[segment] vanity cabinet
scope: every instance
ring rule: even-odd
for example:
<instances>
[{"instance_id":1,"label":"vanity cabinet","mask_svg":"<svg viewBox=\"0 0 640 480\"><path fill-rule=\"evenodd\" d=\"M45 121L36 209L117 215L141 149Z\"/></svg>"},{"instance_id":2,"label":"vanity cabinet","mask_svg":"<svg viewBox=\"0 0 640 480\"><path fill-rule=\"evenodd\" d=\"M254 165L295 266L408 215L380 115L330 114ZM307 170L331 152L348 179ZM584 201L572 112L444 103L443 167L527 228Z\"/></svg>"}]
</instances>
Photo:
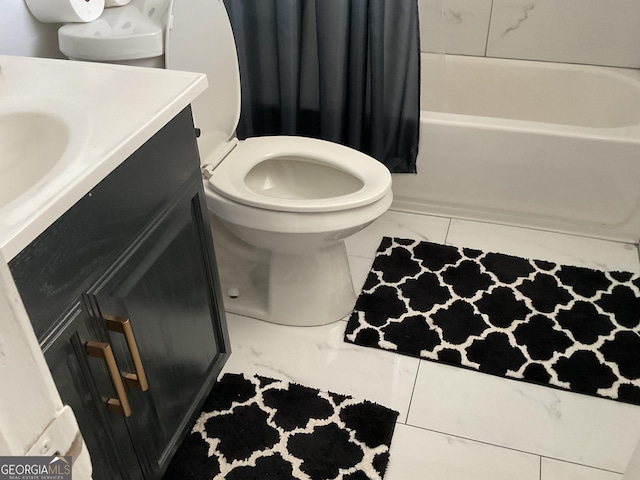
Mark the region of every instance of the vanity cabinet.
<instances>
[{"instance_id":1,"label":"vanity cabinet","mask_svg":"<svg viewBox=\"0 0 640 480\"><path fill-rule=\"evenodd\" d=\"M184 435L188 432L229 353L229 344L199 166L199 159L190 109L185 109L10 262L11 269L63 401L73 407L93 462L94 479L159 479Z\"/></svg>"}]
</instances>

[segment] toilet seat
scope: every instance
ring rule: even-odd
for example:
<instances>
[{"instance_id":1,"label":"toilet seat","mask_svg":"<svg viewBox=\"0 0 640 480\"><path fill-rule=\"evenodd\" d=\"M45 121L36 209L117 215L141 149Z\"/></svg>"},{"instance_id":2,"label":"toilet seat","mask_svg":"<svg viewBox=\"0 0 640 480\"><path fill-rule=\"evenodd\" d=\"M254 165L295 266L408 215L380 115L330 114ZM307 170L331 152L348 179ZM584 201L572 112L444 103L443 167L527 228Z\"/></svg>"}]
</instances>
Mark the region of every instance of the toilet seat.
<instances>
[{"instance_id":1,"label":"toilet seat","mask_svg":"<svg viewBox=\"0 0 640 480\"><path fill-rule=\"evenodd\" d=\"M352 210L372 204L386 196L391 191L391 178L385 166L357 150L327 141L304 137L290 136L254 137L238 142L235 135L240 113L240 79L234 39L223 2L219 0L199 2L199 8L193 8L191 2L174 0L170 9L171 14L167 34L166 63L168 68L207 73L210 86L192 105L195 123L202 133L199 144L205 170L211 174L204 184L208 190L240 205L271 212L334 212ZM252 188L248 183L248 175L259 177L253 169L272 159L283 159L295 165L287 166L279 165L281 172L280 179L287 175L294 179L296 174L305 169L301 164L314 164L312 180L298 190L302 195L274 195L273 190ZM330 186L332 175L346 187L341 190ZM313 188L318 194L305 198L303 188ZM261 172L267 182L272 172L265 172L266 168ZM217 55L210 55L211 45L216 45ZM291 180L288 186L300 183ZM326 180L323 187L319 179Z\"/></svg>"},{"instance_id":2,"label":"toilet seat","mask_svg":"<svg viewBox=\"0 0 640 480\"><path fill-rule=\"evenodd\" d=\"M391 177L380 172L387 169L380 162L373 165L370 157L356 150L331 142L311 138L291 136L274 136L272 137L253 137L240 142L236 148L214 169L207 183L207 187L222 196L242 204L269 210L288 212L326 212L352 209L373 203L387 194L391 187ZM273 196L266 187L263 191L251 187L247 179L254 168L263 162L278 159L287 159L294 163L315 164L316 168L314 182L321 182L322 178L318 177L324 169L327 173L324 181L335 183L340 180L354 184L352 188L345 187L345 191L336 193L334 188L327 184L327 194L310 198ZM269 184L271 180L267 175L263 181ZM284 173L294 175L285 168Z\"/></svg>"},{"instance_id":3,"label":"toilet seat","mask_svg":"<svg viewBox=\"0 0 640 480\"><path fill-rule=\"evenodd\" d=\"M254 137L238 142L234 137L240 113L240 80L234 38L222 0L201 2L197 10L187 1L172 3L170 25L167 31L167 66L178 70L199 71L207 74L211 86L192 105L196 125L202 132L199 144L205 167L212 174L205 184L208 190L239 204L265 210L281 212L333 212L349 210L372 204L384 197L391 190L391 179L385 166L362 153L339 144L311 138L290 136ZM317 164L316 176L323 170L333 170L337 177L349 177L363 185L343 194L326 194L307 199L300 197L283 198L250 188L246 182L248 173L262 162L278 158ZM217 55L210 55L210 45L216 45L219 50ZM236 142L237 146L222 159L223 154Z\"/></svg>"}]
</instances>

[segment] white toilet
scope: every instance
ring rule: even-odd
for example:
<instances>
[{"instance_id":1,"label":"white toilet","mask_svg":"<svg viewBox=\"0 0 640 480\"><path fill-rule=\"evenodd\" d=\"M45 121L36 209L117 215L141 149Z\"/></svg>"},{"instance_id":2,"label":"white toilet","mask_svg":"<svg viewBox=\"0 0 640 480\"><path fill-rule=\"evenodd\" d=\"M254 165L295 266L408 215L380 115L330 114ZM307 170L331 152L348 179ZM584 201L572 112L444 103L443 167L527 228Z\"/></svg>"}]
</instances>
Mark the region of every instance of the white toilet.
<instances>
[{"instance_id":1,"label":"white toilet","mask_svg":"<svg viewBox=\"0 0 640 480\"><path fill-rule=\"evenodd\" d=\"M337 321L349 314L356 300L344 240L365 227L385 212L392 203L391 175L385 166L369 156L341 145L316 139L290 136L255 137L239 142L234 136L240 112L240 82L234 39L222 0L178 0L169 5L166 28L165 60L167 68L207 73L209 88L192 104L196 126L202 131L199 142L205 191L211 218L217 259L227 311L282 324L303 326L320 325ZM68 25L60 29L61 50L69 57L90 60L95 59L78 56L72 45L83 41L78 32L82 26ZM143 11L146 3L159 0L133 0L128 6Z\"/></svg>"}]
</instances>

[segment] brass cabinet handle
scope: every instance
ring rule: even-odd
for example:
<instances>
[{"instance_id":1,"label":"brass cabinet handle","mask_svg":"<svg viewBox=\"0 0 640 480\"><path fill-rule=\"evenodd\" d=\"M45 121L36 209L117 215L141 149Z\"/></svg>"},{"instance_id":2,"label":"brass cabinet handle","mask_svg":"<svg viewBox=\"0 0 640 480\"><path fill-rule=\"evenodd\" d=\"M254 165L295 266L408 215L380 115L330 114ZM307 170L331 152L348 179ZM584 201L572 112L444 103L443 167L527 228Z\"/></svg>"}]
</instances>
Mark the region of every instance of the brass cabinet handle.
<instances>
[{"instance_id":1,"label":"brass cabinet handle","mask_svg":"<svg viewBox=\"0 0 640 480\"><path fill-rule=\"evenodd\" d=\"M107 399L107 407L109 411L128 417L132 414L132 412L118 368L110 344L101 342L89 341L85 344L87 353L90 357L99 358L104 360L110 375L114 388L116 392L117 398L112 397Z\"/></svg>"},{"instance_id":2,"label":"brass cabinet handle","mask_svg":"<svg viewBox=\"0 0 640 480\"><path fill-rule=\"evenodd\" d=\"M128 318L104 316L108 330L124 334L131 358L135 369L135 373L127 372L122 372L122 376L127 386L143 391L148 390L148 383L140 355L130 322Z\"/></svg>"}]
</instances>

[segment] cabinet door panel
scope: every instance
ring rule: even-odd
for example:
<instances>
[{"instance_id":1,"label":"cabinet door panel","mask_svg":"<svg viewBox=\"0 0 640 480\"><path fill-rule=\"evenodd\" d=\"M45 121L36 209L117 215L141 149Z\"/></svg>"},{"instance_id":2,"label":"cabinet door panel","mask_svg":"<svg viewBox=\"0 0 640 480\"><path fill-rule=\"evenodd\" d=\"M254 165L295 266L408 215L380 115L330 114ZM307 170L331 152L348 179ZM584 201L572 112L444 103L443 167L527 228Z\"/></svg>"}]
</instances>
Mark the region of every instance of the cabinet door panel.
<instances>
[{"instance_id":1,"label":"cabinet door panel","mask_svg":"<svg viewBox=\"0 0 640 480\"><path fill-rule=\"evenodd\" d=\"M199 197L192 189L159 218L126 255L120 265L92 295L97 306L96 321L108 317L129 317L149 386L147 391L127 390L134 414L126 420L139 457L143 458L151 476L155 476L163 468L175 445L192 419L195 410L212 385L216 360L227 353L212 319L219 319L218 306L212 303L211 266L204 247ZM120 368L134 372L131 353L122 334L110 331L110 339Z\"/></svg>"},{"instance_id":2,"label":"cabinet door panel","mask_svg":"<svg viewBox=\"0 0 640 480\"><path fill-rule=\"evenodd\" d=\"M92 460L94 480L142 480L143 478L133 446L128 440L127 428L123 418L107 411L104 397L113 395L108 374L102 364L95 359L88 358L85 349L86 340L102 339L104 333L93 329L88 316L78 303L70 312L52 342L43 346L44 354L63 402L72 407Z\"/></svg>"}]
</instances>

